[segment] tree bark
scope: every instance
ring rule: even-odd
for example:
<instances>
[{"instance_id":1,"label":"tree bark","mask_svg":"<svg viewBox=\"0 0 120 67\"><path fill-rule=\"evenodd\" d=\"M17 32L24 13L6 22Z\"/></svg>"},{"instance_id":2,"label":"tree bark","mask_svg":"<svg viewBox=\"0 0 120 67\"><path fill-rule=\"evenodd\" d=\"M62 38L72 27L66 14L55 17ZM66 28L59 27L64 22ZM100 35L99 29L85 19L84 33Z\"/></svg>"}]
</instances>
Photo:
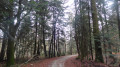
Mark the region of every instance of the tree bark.
<instances>
[{"instance_id":1,"label":"tree bark","mask_svg":"<svg viewBox=\"0 0 120 67\"><path fill-rule=\"evenodd\" d=\"M91 39L91 29L90 16L90 6L88 6L88 11L89 9L88 13L89 25L89 36L90 40L89 38L90 50L92 59L93 61L93 51ZM89 5L89 2L88 3Z\"/></svg>"},{"instance_id":2,"label":"tree bark","mask_svg":"<svg viewBox=\"0 0 120 67\"><path fill-rule=\"evenodd\" d=\"M45 30L44 30L45 25L43 24L43 45L44 45L44 53L46 58L47 57L46 44L45 44ZM44 23L44 22L43 22Z\"/></svg>"},{"instance_id":3,"label":"tree bark","mask_svg":"<svg viewBox=\"0 0 120 67\"><path fill-rule=\"evenodd\" d=\"M13 40L9 37L8 36L8 40L7 53L7 67L11 67L10 66L15 64L14 55L14 40ZM15 37L15 32L16 32L13 27L14 27L12 23L11 24L9 29L9 33L14 39Z\"/></svg>"},{"instance_id":4,"label":"tree bark","mask_svg":"<svg viewBox=\"0 0 120 67\"><path fill-rule=\"evenodd\" d=\"M119 37L120 39L120 22L119 11L119 7L118 0L115 0L115 4L116 6L115 5L116 9L117 16L118 26Z\"/></svg>"},{"instance_id":5,"label":"tree bark","mask_svg":"<svg viewBox=\"0 0 120 67\"><path fill-rule=\"evenodd\" d=\"M4 36L3 38L1 51L0 58L1 63L4 59L5 55L5 49L7 45L7 35L4 33L3 37Z\"/></svg>"},{"instance_id":6,"label":"tree bark","mask_svg":"<svg viewBox=\"0 0 120 67\"><path fill-rule=\"evenodd\" d=\"M93 27L93 32L95 45L95 61L98 62L102 62L103 64L104 60L103 62L102 50L101 46L100 37L99 27L97 15L97 11L96 4L95 0L91 0L92 13Z\"/></svg>"},{"instance_id":7,"label":"tree bark","mask_svg":"<svg viewBox=\"0 0 120 67\"><path fill-rule=\"evenodd\" d=\"M37 51L37 17L36 15L36 20L35 24L36 28L35 39L34 49L34 53L33 54L35 55Z\"/></svg>"}]
</instances>

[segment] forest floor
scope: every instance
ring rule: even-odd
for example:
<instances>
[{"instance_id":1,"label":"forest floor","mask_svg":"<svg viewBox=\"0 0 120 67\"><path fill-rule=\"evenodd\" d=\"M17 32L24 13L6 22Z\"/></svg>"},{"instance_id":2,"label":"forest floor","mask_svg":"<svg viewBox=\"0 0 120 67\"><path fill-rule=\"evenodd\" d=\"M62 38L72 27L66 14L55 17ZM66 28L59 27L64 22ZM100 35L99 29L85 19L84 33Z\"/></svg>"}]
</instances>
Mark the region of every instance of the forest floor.
<instances>
[{"instance_id":1,"label":"forest floor","mask_svg":"<svg viewBox=\"0 0 120 67\"><path fill-rule=\"evenodd\" d=\"M66 61L72 57L76 57L76 55L67 55L69 56L64 56L58 57L47 59L36 61L31 62L27 64L22 65L22 67L66 67L64 66Z\"/></svg>"},{"instance_id":2,"label":"forest floor","mask_svg":"<svg viewBox=\"0 0 120 67\"><path fill-rule=\"evenodd\" d=\"M105 64L99 63L97 63L93 61L87 61L79 62L81 61L76 59L77 57L77 55L69 55L67 56L56 57L54 58L41 60L39 61L31 62L22 66L23 67L111 67L106 65Z\"/></svg>"}]
</instances>

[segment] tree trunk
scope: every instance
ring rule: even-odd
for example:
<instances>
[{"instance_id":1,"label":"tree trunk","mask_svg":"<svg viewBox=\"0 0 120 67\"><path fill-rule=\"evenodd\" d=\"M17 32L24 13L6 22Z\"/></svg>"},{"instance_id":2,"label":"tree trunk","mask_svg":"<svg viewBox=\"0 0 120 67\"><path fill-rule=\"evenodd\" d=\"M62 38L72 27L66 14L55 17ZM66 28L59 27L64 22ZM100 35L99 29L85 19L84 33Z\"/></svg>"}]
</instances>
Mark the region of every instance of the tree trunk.
<instances>
[{"instance_id":1,"label":"tree trunk","mask_svg":"<svg viewBox=\"0 0 120 67\"><path fill-rule=\"evenodd\" d=\"M35 24L36 28L35 39L34 49L34 53L33 54L35 55L37 51L37 15L36 18L36 23Z\"/></svg>"},{"instance_id":2,"label":"tree trunk","mask_svg":"<svg viewBox=\"0 0 120 67\"><path fill-rule=\"evenodd\" d=\"M100 15L101 21L100 19L102 28L102 32L103 40L102 38L104 49L105 57L106 61L105 61L107 65L107 56L106 45L105 41L105 37L104 33L105 35L104 31L104 27L103 29L104 25L104 24L101 14Z\"/></svg>"},{"instance_id":3,"label":"tree trunk","mask_svg":"<svg viewBox=\"0 0 120 67\"><path fill-rule=\"evenodd\" d=\"M73 50L72 49L73 47L71 43L72 42L71 39L72 35L71 26L70 28L70 53L72 56L72 52Z\"/></svg>"},{"instance_id":4,"label":"tree trunk","mask_svg":"<svg viewBox=\"0 0 120 67\"><path fill-rule=\"evenodd\" d=\"M96 3L95 0L91 0L92 13L93 27L93 32L95 45L95 61L98 62L103 62L101 63L105 62L103 60L102 51L100 39L99 27L97 15Z\"/></svg>"},{"instance_id":5,"label":"tree trunk","mask_svg":"<svg viewBox=\"0 0 120 67\"><path fill-rule=\"evenodd\" d=\"M119 37L120 39L120 22L119 11L119 7L118 0L115 0L115 6L116 4L115 8L116 6L117 17L118 25Z\"/></svg>"},{"instance_id":6,"label":"tree trunk","mask_svg":"<svg viewBox=\"0 0 120 67\"><path fill-rule=\"evenodd\" d=\"M15 64L14 55L14 40L13 40L15 37L15 32L13 26L12 22L11 24L12 24L11 26L10 24L9 33L12 37L13 38L12 40L9 36L8 38L8 42L7 51L7 67L11 67L10 66Z\"/></svg>"},{"instance_id":7,"label":"tree trunk","mask_svg":"<svg viewBox=\"0 0 120 67\"><path fill-rule=\"evenodd\" d=\"M44 28L45 26L43 24L43 39L44 51L45 57L47 57L47 54L45 41L45 34L44 30L45 32Z\"/></svg>"},{"instance_id":8,"label":"tree trunk","mask_svg":"<svg viewBox=\"0 0 120 67\"><path fill-rule=\"evenodd\" d=\"M40 49L41 41L42 40L38 41L38 46L37 51L37 55L40 55Z\"/></svg>"},{"instance_id":9,"label":"tree trunk","mask_svg":"<svg viewBox=\"0 0 120 67\"><path fill-rule=\"evenodd\" d=\"M90 37L89 42L90 46L89 44L90 48L90 52L92 53L90 53L93 61L93 51L91 39L91 26L90 19L91 21L90 16L90 6L88 6L88 11L89 9L88 13L89 25L89 39ZM88 3L89 5L89 2Z\"/></svg>"},{"instance_id":10,"label":"tree trunk","mask_svg":"<svg viewBox=\"0 0 120 67\"><path fill-rule=\"evenodd\" d=\"M58 47L58 51L57 55L60 56L61 55L60 50L59 38L60 34L59 36L59 29L58 32L58 44L57 49Z\"/></svg>"},{"instance_id":11,"label":"tree trunk","mask_svg":"<svg viewBox=\"0 0 120 67\"><path fill-rule=\"evenodd\" d=\"M4 36L3 38L1 51L0 58L1 63L4 59L5 55L5 49L7 45L7 35L4 33L3 37Z\"/></svg>"},{"instance_id":12,"label":"tree trunk","mask_svg":"<svg viewBox=\"0 0 120 67\"><path fill-rule=\"evenodd\" d=\"M110 35L109 30L108 23L106 15L105 4L105 0L103 0L103 8L104 10L103 11L105 19L105 23L108 36L106 39L108 44L108 49L112 50L110 49L112 49L110 41ZM112 51L109 51L109 55L110 53L111 55L108 57L113 58L113 56L111 56L112 54Z\"/></svg>"},{"instance_id":13,"label":"tree trunk","mask_svg":"<svg viewBox=\"0 0 120 67\"><path fill-rule=\"evenodd\" d=\"M56 40L55 42L56 38L56 23L54 23L54 27L53 36L53 48L54 52L53 50L53 55L55 58L55 50Z\"/></svg>"},{"instance_id":14,"label":"tree trunk","mask_svg":"<svg viewBox=\"0 0 120 67\"><path fill-rule=\"evenodd\" d=\"M14 41L16 33L18 26L17 27L14 25L13 12L13 5L10 6L11 9L9 13L9 31L8 31L10 36L12 37L8 37L8 41L7 52L7 67L11 67L10 66L15 64L14 55L14 47L15 49L14 45ZM13 2L10 3L13 4ZM19 24L19 21L18 22Z\"/></svg>"}]
</instances>

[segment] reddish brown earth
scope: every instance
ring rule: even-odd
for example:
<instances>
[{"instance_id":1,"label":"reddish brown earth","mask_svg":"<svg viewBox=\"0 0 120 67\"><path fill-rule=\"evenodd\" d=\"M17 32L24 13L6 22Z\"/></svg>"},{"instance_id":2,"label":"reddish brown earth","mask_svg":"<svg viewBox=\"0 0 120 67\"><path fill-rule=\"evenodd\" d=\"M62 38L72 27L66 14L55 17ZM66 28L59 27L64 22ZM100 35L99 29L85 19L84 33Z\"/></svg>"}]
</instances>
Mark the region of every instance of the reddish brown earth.
<instances>
[{"instance_id":1,"label":"reddish brown earth","mask_svg":"<svg viewBox=\"0 0 120 67\"><path fill-rule=\"evenodd\" d=\"M72 55L71 56L69 55L69 56L61 56L61 57L55 57L55 58L51 58L51 59L44 59L45 60L35 61L35 62L30 62L31 63L25 64L20 67L63 67L64 65L61 65L65 63L67 59L69 59L70 57L72 57ZM74 55L73 56L74 56ZM59 65L60 64L60 65Z\"/></svg>"},{"instance_id":2,"label":"reddish brown earth","mask_svg":"<svg viewBox=\"0 0 120 67\"><path fill-rule=\"evenodd\" d=\"M65 65L65 67L111 67L109 66L108 66L102 63L97 63L93 61L86 61L80 62L80 60L78 60L77 61L76 56L72 57L70 59L66 60Z\"/></svg>"},{"instance_id":3,"label":"reddish brown earth","mask_svg":"<svg viewBox=\"0 0 120 67\"><path fill-rule=\"evenodd\" d=\"M58 57L56 57L54 58L46 59L34 62L31 62L27 64L22 65L21 67L49 67L50 64L51 66L52 61L56 60Z\"/></svg>"},{"instance_id":4,"label":"reddish brown earth","mask_svg":"<svg viewBox=\"0 0 120 67\"><path fill-rule=\"evenodd\" d=\"M25 64L19 67L111 67L104 64L100 63L97 63L93 61L87 61L79 62L81 61L76 59L77 55L70 55L72 56L68 55L70 56L64 56L47 59L44 59L36 61L30 62L27 64Z\"/></svg>"},{"instance_id":5,"label":"reddish brown earth","mask_svg":"<svg viewBox=\"0 0 120 67\"><path fill-rule=\"evenodd\" d=\"M66 60L61 63L64 63L64 65L59 65L60 63L59 62L61 62L62 59L69 56L56 57L57 58L45 59L45 60L37 61L37 62L32 62L21 67L63 67L64 66L64 67L111 67L101 63L97 63L93 61L83 61L83 62L80 62L81 61L76 59L77 56L74 55L68 58ZM55 61L56 64L58 64L58 65L53 65ZM58 61L57 60L58 60ZM57 62L56 62L57 61ZM59 66L58 65L59 65Z\"/></svg>"},{"instance_id":6,"label":"reddish brown earth","mask_svg":"<svg viewBox=\"0 0 120 67\"><path fill-rule=\"evenodd\" d=\"M67 60L71 57L72 57L72 54L70 57L70 55L68 56L63 56L54 58L41 60L39 61L31 62L27 64L22 65L21 67L63 67L65 66L61 64L64 64L66 61ZM73 57L74 56L76 55L73 55Z\"/></svg>"},{"instance_id":7,"label":"reddish brown earth","mask_svg":"<svg viewBox=\"0 0 120 67\"><path fill-rule=\"evenodd\" d=\"M65 65L65 67L81 67L81 61L80 63L77 59L76 61L76 56L72 57L70 59L66 60Z\"/></svg>"}]
</instances>

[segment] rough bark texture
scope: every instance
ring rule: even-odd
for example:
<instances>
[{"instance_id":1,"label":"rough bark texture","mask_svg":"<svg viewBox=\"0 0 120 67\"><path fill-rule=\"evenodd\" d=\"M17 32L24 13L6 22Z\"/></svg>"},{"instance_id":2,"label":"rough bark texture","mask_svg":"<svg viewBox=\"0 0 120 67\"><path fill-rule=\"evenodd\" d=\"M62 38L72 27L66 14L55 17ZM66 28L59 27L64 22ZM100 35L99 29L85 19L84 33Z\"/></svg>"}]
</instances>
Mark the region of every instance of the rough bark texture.
<instances>
[{"instance_id":1,"label":"rough bark texture","mask_svg":"<svg viewBox=\"0 0 120 67\"><path fill-rule=\"evenodd\" d=\"M37 20L36 18L36 23L35 24L36 28L35 39L34 49L34 53L33 54L35 55L37 51L37 28L38 30L37 25ZM37 16L36 17L37 19Z\"/></svg>"},{"instance_id":2,"label":"rough bark texture","mask_svg":"<svg viewBox=\"0 0 120 67\"><path fill-rule=\"evenodd\" d=\"M119 11L119 7L118 0L115 0L116 9L117 15L118 27L119 35L119 39L120 37L120 22Z\"/></svg>"},{"instance_id":3,"label":"rough bark texture","mask_svg":"<svg viewBox=\"0 0 120 67\"><path fill-rule=\"evenodd\" d=\"M90 46L89 44L90 48L90 53L93 61L93 51L91 38L92 37L91 34L91 26L90 19L91 21L90 16L90 6L88 6L89 11L88 12L89 25L89 42ZM88 3L89 5L89 2Z\"/></svg>"},{"instance_id":4,"label":"rough bark texture","mask_svg":"<svg viewBox=\"0 0 120 67\"><path fill-rule=\"evenodd\" d=\"M1 52L0 57L0 58L1 63L4 59L5 55L5 49L7 45L7 35L5 33L4 36L2 44Z\"/></svg>"},{"instance_id":5,"label":"rough bark texture","mask_svg":"<svg viewBox=\"0 0 120 67\"><path fill-rule=\"evenodd\" d=\"M9 37L8 36L8 41L7 54L7 67L11 67L10 66L15 64L14 55L14 40L13 40ZM15 33L14 29L10 28L9 30L9 34L13 37L11 38L15 38ZM11 27L12 27L12 26L11 25Z\"/></svg>"},{"instance_id":6,"label":"rough bark texture","mask_svg":"<svg viewBox=\"0 0 120 67\"><path fill-rule=\"evenodd\" d=\"M100 39L99 27L98 22L97 13L96 4L95 0L91 0L92 11L92 15L93 25L93 32L95 45L95 58L96 62L105 62L103 60L102 51Z\"/></svg>"},{"instance_id":7,"label":"rough bark texture","mask_svg":"<svg viewBox=\"0 0 120 67\"><path fill-rule=\"evenodd\" d=\"M8 7L10 8L9 15L9 20L8 18L9 22L8 20L9 26L9 35L12 37L8 37L8 41L7 52L7 67L9 67L15 64L14 55L15 45L14 47L16 33L18 28L20 24L20 18L22 11L21 10L21 6L22 0L19 0L19 5L17 15L17 22L15 26L14 23L14 19L13 14L14 16L13 11L13 6L14 0L10 0L12 1L9 1L11 5L11 6Z\"/></svg>"},{"instance_id":8,"label":"rough bark texture","mask_svg":"<svg viewBox=\"0 0 120 67\"><path fill-rule=\"evenodd\" d=\"M43 23L43 39L44 51L45 57L47 57L47 54L45 41L45 30L44 29L45 27Z\"/></svg>"}]
</instances>

